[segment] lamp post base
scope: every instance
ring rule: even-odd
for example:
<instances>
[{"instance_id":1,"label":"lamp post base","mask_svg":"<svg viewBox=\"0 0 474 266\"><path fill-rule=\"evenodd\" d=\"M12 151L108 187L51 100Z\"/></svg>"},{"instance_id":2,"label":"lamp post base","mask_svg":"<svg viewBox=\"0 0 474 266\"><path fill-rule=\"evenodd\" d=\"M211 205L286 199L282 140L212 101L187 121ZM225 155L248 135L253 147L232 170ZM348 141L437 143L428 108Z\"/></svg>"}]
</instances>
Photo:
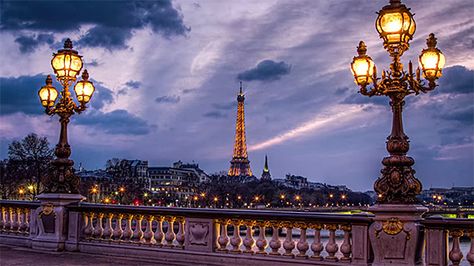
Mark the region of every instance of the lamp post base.
<instances>
[{"instance_id":1,"label":"lamp post base","mask_svg":"<svg viewBox=\"0 0 474 266\"><path fill-rule=\"evenodd\" d=\"M422 264L422 259L420 256L423 246L423 232L419 222L422 214L428 210L425 206L413 204L412 205L396 204L377 204L369 208L369 211L375 214L374 222L369 228L369 234L370 240L374 253L374 260L372 265L418 265Z\"/></svg>"},{"instance_id":2,"label":"lamp post base","mask_svg":"<svg viewBox=\"0 0 474 266\"><path fill-rule=\"evenodd\" d=\"M86 199L82 195L76 194L44 193L37 196L37 197L41 202L41 207L37 208L34 215L34 219L36 220L36 225L34 229L37 234L32 240L32 248L53 251L60 251L64 250L67 237L68 227L68 213L66 210L66 206L76 204Z\"/></svg>"}]
</instances>

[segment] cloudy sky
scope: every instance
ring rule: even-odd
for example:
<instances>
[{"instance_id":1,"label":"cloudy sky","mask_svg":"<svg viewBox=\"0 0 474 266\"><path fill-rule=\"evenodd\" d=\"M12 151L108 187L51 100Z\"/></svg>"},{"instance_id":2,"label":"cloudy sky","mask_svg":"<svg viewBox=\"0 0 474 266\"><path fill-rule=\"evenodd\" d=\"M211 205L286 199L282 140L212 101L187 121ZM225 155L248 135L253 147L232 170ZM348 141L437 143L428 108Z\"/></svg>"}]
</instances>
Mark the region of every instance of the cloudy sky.
<instances>
[{"instance_id":1,"label":"cloudy sky","mask_svg":"<svg viewBox=\"0 0 474 266\"><path fill-rule=\"evenodd\" d=\"M46 75L53 73L50 64L52 52L60 49L65 38L70 37L83 59L97 89L88 110L72 118L69 140L73 150L72 159L89 169L102 168L106 160L113 157L148 160L151 165L168 165L177 160L198 162L205 171L211 173L228 169L235 131L236 99L239 80L243 80L246 99L247 142L253 172L260 175L266 153L273 177L282 177L288 173L306 176L313 181L347 185L356 190L370 190L381 169L381 160L386 154L384 141L390 131L391 117L387 99L380 97L370 99L358 94L349 67L359 41L364 40L379 69L387 68L390 60L374 27L375 13L389 1L309 1L192 0L74 2L40 1L23 2L1 0L0 5L0 118L1 158L7 158L8 143L32 132L48 137L52 144L56 143L59 131L58 118L45 116L37 98L37 90L43 85ZM474 114L473 1L450 1L407 1L415 16L417 29L409 50L401 60L406 64L411 58L415 63L430 31L438 36L438 45L447 58L446 70L435 92L407 98L404 120L406 132L411 138L410 155L416 159L415 169L425 188L443 186L473 186Z\"/></svg>"}]
</instances>

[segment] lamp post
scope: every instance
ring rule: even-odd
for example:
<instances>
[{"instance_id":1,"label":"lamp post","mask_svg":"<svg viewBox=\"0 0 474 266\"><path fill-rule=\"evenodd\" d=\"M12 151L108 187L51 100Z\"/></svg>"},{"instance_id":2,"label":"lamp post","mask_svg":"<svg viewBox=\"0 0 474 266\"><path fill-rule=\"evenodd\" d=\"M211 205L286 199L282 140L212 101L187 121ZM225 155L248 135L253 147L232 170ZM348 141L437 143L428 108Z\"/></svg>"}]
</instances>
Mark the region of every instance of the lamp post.
<instances>
[{"instance_id":1,"label":"lamp post","mask_svg":"<svg viewBox=\"0 0 474 266\"><path fill-rule=\"evenodd\" d=\"M436 46L437 40L432 32L427 39L427 48L422 50L419 59L420 67L414 73L411 60L408 65L408 71L405 71L400 59L404 52L409 49L409 42L415 33L416 25L410 10L398 0L390 0L390 4L381 9L376 20L376 28L383 41L383 45L392 59L389 70L382 71L381 79L377 75L377 71L374 63L367 53L367 48L364 42L360 42L357 48L358 56L354 57L350 66L356 83L360 88L359 92L363 95L370 97L375 96L386 96L390 98L390 103L393 115L392 130L387 139L386 148L390 155L382 160L383 168L380 176L374 184L374 189L378 195L377 202L391 204L408 204L417 203L416 196L420 194L422 189L422 184L415 176L415 172L412 168L415 159L407 156L409 145L408 136L404 133L402 119L402 110L405 103L404 99L407 95L425 93L436 89L436 79L442 76L442 69L445 63L445 57Z\"/></svg>"},{"instance_id":2,"label":"lamp post","mask_svg":"<svg viewBox=\"0 0 474 266\"><path fill-rule=\"evenodd\" d=\"M373 61L367 54L367 48L364 42L360 42L357 48L358 55L352 59L351 68L356 83L360 88L359 92L363 95L370 97L375 96L387 96L390 100L390 105L393 113L391 134L387 137L386 148L390 155L382 160L383 166L380 177L374 182L374 189L378 196L376 205L369 209L375 214L374 221L369 228L369 235L374 256L373 265L420 265L423 259L419 256L423 247L423 232L419 221L426 208L418 204L416 196L420 194L422 189L422 184L416 177L413 169L414 159L406 155L409 149L409 140L403 129L402 112L405 97L411 94L416 95L434 90L436 86L436 80L441 76L445 60L444 56L436 46L437 42L433 33L429 34L427 41L428 48L422 50L419 59L419 66L414 73L411 61L407 64L409 70L405 71L400 59L403 53L409 49L409 43L415 33L416 25L409 8L402 4L400 0L390 0L389 5L384 6L378 13L376 21L376 29L383 42L383 46L389 54L392 60L389 70L383 70L380 79L377 75L377 70ZM398 254L393 256L385 256L388 254ZM401 246L406 247L401 251Z\"/></svg>"},{"instance_id":3,"label":"lamp post","mask_svg":"<svg viewBox=\"0 0 474 266\"><path fill-rule=\"evenodd\" d=\"M49 193L68 193L75 194L79 193L79 177L75 176L72 169L74 162L68 158L71 153L71 149L68 143L67 128L71 116L76 113L78 114L86 109L86 105L90 100L95 89L93 84L88 80L89 76L87 70L82 71L82 80L77 82L74 88L77 100L80 104L76 104L71 96L70 87L76 81L76 77L82 69L83 65L82 58L73 48L71 40L67 39L64 44L64 48L59 50L53 56L51 64L57 79L63 88L60 94L52 85L52 79L49 74L46 79L46 85L41 88L38 93L41 103L45 109L46 114L51 115L58 114L61 127L59 141L55 149L56 159L52 161L52 166L53 174L43 181L45 188L44 192ZM59 99L56 103L56 101L59 95Z\"/></svg>"}]
</instances>

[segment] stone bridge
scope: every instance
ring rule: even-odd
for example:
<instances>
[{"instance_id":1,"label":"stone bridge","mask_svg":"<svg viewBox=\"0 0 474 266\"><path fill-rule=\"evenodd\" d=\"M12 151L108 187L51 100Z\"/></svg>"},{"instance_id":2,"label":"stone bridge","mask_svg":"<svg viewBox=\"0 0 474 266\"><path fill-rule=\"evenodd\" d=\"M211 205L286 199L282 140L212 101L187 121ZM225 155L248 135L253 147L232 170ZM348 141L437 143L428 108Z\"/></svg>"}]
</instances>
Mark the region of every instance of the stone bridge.
<instances>
[{"instance_id":1,"label":"stone bridge","mask_svg":"<svg viewBox=\"0 0 474 266\"><path fill-rule=\"evenodd\" d=\"M33 250L66 252L56 254L75 254L79 253L86 255L85 261L91 261L96 255L98 262L107 264L100 255L124 257L133 262L164 263L172 265L231 265L241 264L254 265L444 265L474 264L474 220L458 218L452 219L436 216L422 215L427 209L417 205L404 205L384 206L384 212L377 212L378 205L370 207L368 211L375 209L375 213L341 214L316 212L257 210L170 208L157 207L109 205L82 203L76 195L48 194L37 201L0 201L0 243L5 247L21 247ZM460 237L469 237L470 250L463 255L460 246ZM74 255L58 257L75 259Z\"/></svg>"}]
</instances>

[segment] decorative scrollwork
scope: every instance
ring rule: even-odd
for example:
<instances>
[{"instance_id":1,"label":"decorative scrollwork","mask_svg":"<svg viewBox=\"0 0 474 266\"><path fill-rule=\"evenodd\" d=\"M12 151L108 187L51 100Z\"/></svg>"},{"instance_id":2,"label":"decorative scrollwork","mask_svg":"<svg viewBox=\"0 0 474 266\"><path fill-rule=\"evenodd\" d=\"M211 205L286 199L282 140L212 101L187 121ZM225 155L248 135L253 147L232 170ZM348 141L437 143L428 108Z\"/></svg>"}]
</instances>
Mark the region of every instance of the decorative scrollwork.
<instances>
[{"instance_id":1,"label":"decorative scrollwork","mask_svg":"<svg viewBox=\"0 0 474 266\"><path fill-rule=\"evenodd\" d=\"M392 236L397 235L403 231L406 235L406 240L408 240L411 238L410 231L405 229L405 224L399 218L393 217L383 222L382 223L382 228L378 229L375 230L375 234L376 238L379 238L382 231L388 235Z\"/></svg>"}]
</instances>

